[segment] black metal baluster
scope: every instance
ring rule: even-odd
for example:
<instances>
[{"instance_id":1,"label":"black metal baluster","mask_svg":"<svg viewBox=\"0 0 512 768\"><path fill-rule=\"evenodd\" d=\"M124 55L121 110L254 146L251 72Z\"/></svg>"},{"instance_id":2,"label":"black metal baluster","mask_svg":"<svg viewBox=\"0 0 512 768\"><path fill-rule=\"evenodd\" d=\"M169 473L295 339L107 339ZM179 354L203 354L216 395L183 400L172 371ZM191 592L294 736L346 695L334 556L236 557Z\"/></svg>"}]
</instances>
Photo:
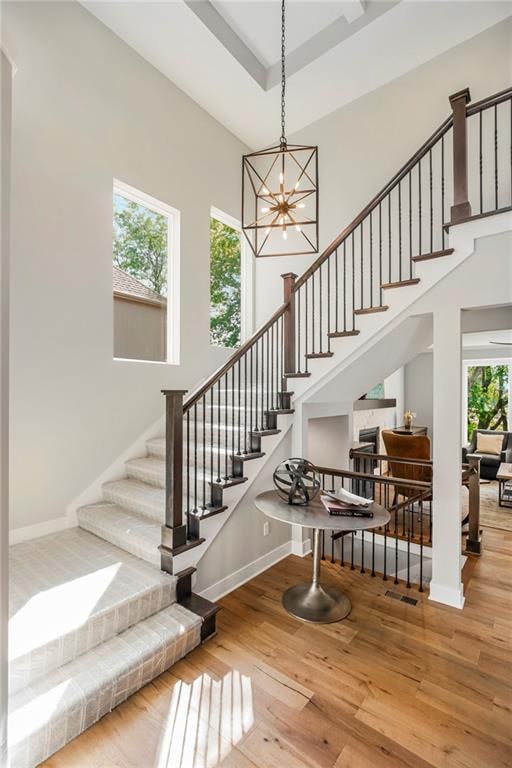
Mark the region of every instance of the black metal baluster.
<instances>
[{"instance_id":1,"label":"black metal baluster","mask_svg":"<svg viewBox=\"0 0 512 768\"><path fill-rule=\"evenodd\" d=\"M370 307L373 307L373 244L373 211L370 211L369 218L369 237L370 259Z\"/></svg>"},{"instance_id":2,"label":"black metal baluster","mask_svg":"<svg viewBox=\"0 0 512 768\"><path fill-rule=\"evenodd\" d=\"M432 150L430 147L429 152L429 194L430 216L430 250L431 254L434 250L433 241L433 181L432 158Z\"/></svg>"},{"instance_id":3,"label":"black metal baluster","mask_svg":"<svg viewBox=\"0 0 512 768\"><path fill-rule=\"evenodd\" d=\"M336 248L335 253L335 331L338 332L339 330L339 290L338 285L339 263L339 259L338 248Z\"/></svg>"},{"instance_id":4,"label":"black metal baluster","mask_svg":"<svg viewBox=\"0 0 512 768\"><path fill-rule=\"evenodd\" d=\"M354 571L354 532L351 532L351 565L350 569Z\"/></svg>"},{"instance_id":5,"label":"black metal baluster","mask_svg":"<svg viewBox=\"0 0 512 768\"><path fill-rule=\"evenodd\" d=\"M312 290L312 347L311 351L314 355L315 351L315 272L313 272L311 276Z\"/></svg>"},{"instance_id":6,"label":"black metal baluster","mask_svg":"<svg viewBox=\"0 0 512 768\"><path fill-rule=\"evenodd\" d=\"M364 308L364 268L363 245L364 220L360 223L360 288L361 304L361 308Z\"/></svg>"},{"instance_id":7,"label":"black metal baluster","mask_svg":"<svg viewBox=\"0 0 512 768\"><path fill-rule=\"evenodd\" d=\"M495 210L499 210L498 195L498 138L497 115L497 103L494 106L494 176L495 198Z\"/></svg>"},{"instance_id":8,"label":"black metal baluster","mask_svg":"<svg viewBox=\"0 0 512 768\"><path fill-rule=\"evenodd\" d=\"M482 143L483 135L483 125L482 110L479 113L479 187L480 209L480 213L483 213L483 147Z\"/></svg>"},{"instance_id":9,"label":"black metal baluster","mask_svg":"<svg viewBox=\"0 0 512 768\"><path fill-rule=\"evenodd\" d=\"M329 353L331 350L331 339L329 335L331 331L331 257L329 256L327 260L327 348Z\"/></svg>"},{"instance_id":10,"label":"black metal baluster","mask_svg":"<svg viewBox=\"0 0 512 768\"><path fill-rule=\"evenodd\" d=\"M444 251L445 245L445 238L446 236L444 227L445 215L445 160L444 133L441 139L441 221L442 243L442 248Z\"/></svg>"},{"instance_id":11,"label":"black metal baluster","mask_svg":"<svg viewBox=\"0 0 512 768\"><path fill-rule=\"evenodd\" d=\"M398 509L395 505L395 573L394 584L399 584L398 575L398 544L397 521Z\"/></svg>"},{"instance_id":12,"label":"black metal baluster","mask_svg":"<svg viewBox=\"0 0 512 768\"><path fill-rule=\"evenodd\" d=\"M388 522L384 527L384 540L383 563L383 580L386 581L387 579L387 536L389 524ZM389 510L389 487L386 483L385 488L385 501L384 505L387 510Z\"/></svg>"},{"instance_id":13,"label":"black metal baluster","mask_svg":"<svg viewBox=\"0 0 512 768\"><path fill-rule=\"evenodd\" d=\"M264 421L265 399L265 354L264 350L265 338L265 334L260 338L261 358L261 403L260 422L260 426L263 431L264 428Z\"/></svg>"},{"instance_id":14,"label":"black metal baluster","mask_svg":"<svg viewBox=\"0 0 512 768\"><path fill-rule=\"evenodd\" d=\"M237 398L238 406L238 416L237 455L241 455L241 359L239 359L237 364L238 394Z\"/></svg>"},{"instance_id":15,"label":"black metal baluster","mask_svg":"<svg viewBox=\"0 0 512 768\"><path fill-rule=\"evenodd\" d=\"M308 317L308 289L309 279L305 284L305 345L305 371L308 372L308 350L309 346L308 331L308 324L309 326Z\"/></svg>"},{"instance_id":16,"label":"black metal baluster","mask_svg":"<svg viewBox=\"0 0 512 768\"><path fill-rule=\"evenodd\" d=\"M221 458L221 394L220 390L221 384L220 379L217 384L217 449L218 453L217 458L217 482L220 483L221 481L221 468L220 466Z\"/></svg>"},{"instance_id":17,"label":"black metal baluster","mask_svg":"<svg viewBox=\"0 0 512 768\"><path fill-rule=\"evenodd\" d=\"M355 331L355 315L354 313L356 308L355 299L355 250L354 231L352 231L351 238L351 248L352 270L352 322L353 326L352 330Z\"/></svg>"},{"instance_id":18,"label":"black metal baluster","mask_svg":"<svg viewBox=\"0 0 512 768\"><path fill-rule=\"evenodd\" d=\"M419 591L423 593L423 499L421 498L419 503L420 515L420 582Z\"/></svg>"},{"instance_id":19,"label":"black metal baluster","mask_svg":"<svg viewBox=\"0 0 512 768\"><path fill-rule=\"evenodd\" d=\"M319 270L319 327L319 352L322 353L323 339L323 315L322 311L323 307L323 302L322 297L323 289L322 272L323 264L321 264Z\"/></svg>"},{"instance_id":20,"label":"black metal baluster","mask_svg":"<svg viewBox=\"0 0 512 768\"><path fill-rule=\"evenodd\" d=\"M190 501L190 411L187 411L186 416L186 484L187 504L186 508L187 512L191 510Z\"/></svg>"},{"instance_id":21,"label":"black metal baluster","mask_svg":"<svg viewBox=\"0 0 512 768\"><path fill-rule=\"evenodd\" d=\"M346 238L343 242L343 331L346 332L347 330L347 304L346 281L346 269L347 265L346 244Z\"/></svg>"},{"instance_id":22,"label":"black metal baluster","mask_svg":"<svg viewBox=\"0 0 512 768\"><path fill-rule=\"evenodd\" d=\"M402 280L402 213L401 190L401 181L399 181L398 186L398 224L399 246L398 253L399 251L399 282L403 281Z\"/></svg>"},{"instance_id":23,"label":"black metal baluster","mask_svg":"<svg viewBox=\"0 0 512 768\"><path fill-rule=\"evenodd\" d=\"M252 434L253 430L253 350L254 344L250 348L250 367L249 390L249 409L250 431Z\"/></svg>"},{"instance_id":24,"label":"black metal baluster","mask_svg":"<svg viewBox=\"0 0 512 768\"><path fill-rule=\"evenodd\" d=\"M379 282L380 286L379 293L379 305L383 307L383 292L382 285L383 281L382 270L382 206L380 201L379 203L378 209L379 231Z\"/></svg>"},{"instance_id":25,"label":"black metal baluster","mask_svg":"<svg viewBox=\"0 0 512 768\"><path fill-rule=\"evenodd\" d=\"M408 524L407 529L407 578L406 587L410 588L411 584L410 583L410 547L411 541L410 528L410 524ZM412 512L411 503L412 502L408 501L408 518L410 522Z\"/></svg>"},{"instance_id":26,"label":"black metal baluster","mask_svg":"<svg viewBox=\"0 0 512 768\"><path fill-rule=\"evenodd\" d=\"M344 567L344 535L342 534L340 538L340 567Z\"/></svg>"},{"instance_id":27,"label":"black metal baluster","mask_svg":"<svg viewBox=\"0 0 512 768\"><path fill-rule=\"evenodd\" d=\"M418 163L418 211L419 223L418 227L419 248L418 252L420 256L422 253L422 206L421 173L421 158Z\"/></svg>"},{"instance_id":28,"label":"black metal baluster","mask_svg":"<svg viewBox=\"0 0 512 768\"><path fill-rule=\"evenodd\" d=\"M247 414L247 406L248 402L247 389L247 378L248 358L247 351L244 355L244 453L248 453L248 430L249 422Z\"/></svg>"},{"instance_id":29,"label":"black metal baluster","mask_svg":"<svg viewBox=\"0 0 512 768\"><path fill-rule=\"evenodd\" d=\"M372 530L372 559L371 576L375 578L375 530Z\"/></svg>"},{"instance_id":30,"label":"black metal baluster","mask_svg":"<svg viewBox=\"0 0 512 768\"><path fill-rule=\"evenodd\" d=\"M412 280L413 272L413 264L412 257L413 259L412 240L412 175L410 170L408 176L408 187L409 209L409 276Z\"/></svg>"},{"instance_id":31,"label":"black metal baluster","mask_svg":"<svg viewBox=\"0 0 512 768\"><path fill-rule=\"evenodd\" d=\"M198 492L198 487L197 489L198 481L197 452L197 404L194 404L194 465L194 511L198 510L197 500Z\"/></svg>"},{"instance_id":32,"label":"black metal baluster","mask_svg":"<svg viewBox=\"0 0 512 768\"><path fill-rule=\"evenodd\" d=\"M203 414L202 423L202 429L203 433L202 438L203 444L202 448L203 462L203 478L202 487L203 501L202 508L205 509L206 507L206 475L207 471L206 460L206 395L203 395L202 400L202 410Z\"/></svg>"},{"instance_id":33,"label":"black metal baluster","mask_svg":"<svg viewBox=\"0 0 512 768\"><path fill-rule=\"evenodd\" d=\"M302 286L297 292L297 364L296 369L299 374L302 370L302 365L300 351L301 353L301 296Z\"/></svg>"},{"instance_id":34,"label":"black metal baluster","mask_svg":"<svg viewBox=\"0 0 512 768\"><path fill-rule=\"evenodd\" d=\"M212 386L210 390L210 481L213 485L214 473L214 407L214 386ZM210 495L211 493L211 487L210 489Z\"/></svg>"},{"instance_id":35,"label":"black metal baluster","mask_svg":"<svg viewBox=\"0 0 512 768\"><path fill-rule=\"evenodd\" d=\"M391 283L392 281L392 229L391 223L392 221L391 212L392 189L388 195L388 260L388 282Z\"/></svg>"},{"instance_id":36,"label":"black metal baluster","mask_svg":"<svg viewBox=\"0 0 512 768\"><path fill-rule=\"evenodd\" d=\"M235 453L235 422L236 418L235 407L235 390L234 383L235 373L235 369L234 364L231 369L231 426L232 430L231 443L231 454L234 455Z\"/></svg>"},{"instance_id":37,"label":"black metal baluster","mask_svg":"<svg viewBox=\"0 0 512 768\"><path fill-rule=\"evenodd\" d=\"M323 529L321 532L321 559L325 561L325 532Z\"/></svg>"},{"instance_id":38,"label":"black metal baluster","mask_svg":"<svg viewBox=\"0 0 512 768\"><path fill-rule=\"evenodd\" d=\"M364 560L364 547L365 545L364 530L361 530L361 568L360 572L363 574L365 573Z\"/></svg>"},{"instance_id":39,"label":"black metal baluster","mask_svg":"<svg viewBox=\"0 0 512 768\"><path fill-rule=\"evenodd\" d=\"M224 476L226 480L229 478L228 453L228 441L229 437L228 426L228 391L229 385L228 378L228 374L226 373L223 380L224 382L224 421L225 433L224 448L225 452L224 461Z\"/></svg>"}]
</instances>

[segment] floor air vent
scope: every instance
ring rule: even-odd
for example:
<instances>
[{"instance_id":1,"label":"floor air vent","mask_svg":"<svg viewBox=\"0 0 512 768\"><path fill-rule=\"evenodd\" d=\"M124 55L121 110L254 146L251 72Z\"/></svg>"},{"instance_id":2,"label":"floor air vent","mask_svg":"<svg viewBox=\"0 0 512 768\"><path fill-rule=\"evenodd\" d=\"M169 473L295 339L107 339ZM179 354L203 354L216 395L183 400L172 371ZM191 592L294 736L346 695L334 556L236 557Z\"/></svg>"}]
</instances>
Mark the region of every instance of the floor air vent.
<instances>
[{"instance_id":1,"label":"floor air vent","mask_svg":"<svg viewBox=\"0 0 512 768\"><path fill-rule=\"evenodd\" d=\"M418 601L414 598L409 597L393 591L388 590L385 592L385 596L390 597L394 599L402 601L412 605L416 605Z\"/></svg>"}]
</instances>

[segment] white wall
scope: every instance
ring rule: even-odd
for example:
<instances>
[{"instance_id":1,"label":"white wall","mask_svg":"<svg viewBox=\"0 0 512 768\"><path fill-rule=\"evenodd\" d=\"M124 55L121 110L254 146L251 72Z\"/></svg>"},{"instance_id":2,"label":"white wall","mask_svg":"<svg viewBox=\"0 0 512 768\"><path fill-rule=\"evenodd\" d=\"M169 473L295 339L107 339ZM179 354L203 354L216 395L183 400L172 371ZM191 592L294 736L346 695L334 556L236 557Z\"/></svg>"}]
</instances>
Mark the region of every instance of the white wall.
<instances>
[{"instance_id":1,"label":"white wall","mask_svg":"<svg viewBox=\"0 0 512 768\"><path fill-rule=\"evenodd\" d=\"M8 640L7 636L8 622L8 482L9 410L9 273L10 251L10 196L11 174L11 95L12 73L11 65L2 49L0 52L0 80L2 97L0 119L0 162L2 171L1 176L0 199L1 232L0 247L0 360L1 364L0 387L0 768L7 766L7 722Z\"/></svg>"},{"instance_id":2,"label":"white wall","mask_svg":"<svg viewBox=\"0 0 512 768\"><path fill-rule=\"evenodd\" d=\"M20 527L63 516L67 505L164 412L161 388L191 388L226 356L209 346L209 217L212 204L235 217L239 214L241 154L247 150L238 140L75 2L57 3L8 3L3 4L3 28L18 69L13 92L12 295L12 439L12 527ZM114 176L181 211L181 365L113 361L112 250L112 184Z\"/></svg>"},{"instance_id":3,"label":"white wall","mask_svg":"<svg viewBox=\"0 0 512 768\"><path fill-rule=\"evenodd\" d=\"M311 125L292 136L293 142L319 145L320 201L320 251L325 248L414 153L450 113L449 95L469 85L473 102L509 86L512 73L512 19L508 19ZM282 286L278 275L290 271L302 274L315 257L303 256L257 260L257 323L261 323L282 300ZM350 77L350 73L340 73L339 78Z\"/></svg>"}]
</instances>

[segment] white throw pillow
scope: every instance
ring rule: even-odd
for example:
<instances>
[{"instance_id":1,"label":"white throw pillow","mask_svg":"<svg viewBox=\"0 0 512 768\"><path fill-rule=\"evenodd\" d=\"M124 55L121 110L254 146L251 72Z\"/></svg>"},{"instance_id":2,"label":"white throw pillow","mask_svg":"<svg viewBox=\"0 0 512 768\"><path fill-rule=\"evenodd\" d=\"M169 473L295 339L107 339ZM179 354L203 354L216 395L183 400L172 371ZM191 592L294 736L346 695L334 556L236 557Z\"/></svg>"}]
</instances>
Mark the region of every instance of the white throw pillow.
<instances>
[{"instance_id":1,"label":"white throw pillow","mask_svg":"<svg viewBox=\"0 0 512 768\"><path fill-rule=\"evenodd\" d=\"M493 435L489 434L477 433L477 437L476 452L479 453L498 455L501 453L503 443L503 435L499 434Z\"/></svg>"}]
</instances>

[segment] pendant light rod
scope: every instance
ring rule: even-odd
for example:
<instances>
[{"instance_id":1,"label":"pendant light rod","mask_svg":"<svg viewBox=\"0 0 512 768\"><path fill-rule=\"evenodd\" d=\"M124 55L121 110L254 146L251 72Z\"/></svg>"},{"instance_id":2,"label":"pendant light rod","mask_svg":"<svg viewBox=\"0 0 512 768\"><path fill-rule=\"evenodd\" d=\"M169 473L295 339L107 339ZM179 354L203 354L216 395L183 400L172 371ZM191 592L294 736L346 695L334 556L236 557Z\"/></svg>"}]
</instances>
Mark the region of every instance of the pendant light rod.
<instances>
[{"instance_id":1,"label":"pendant light rod","mask_svg":"<svg viewBox=\"0 0 512 768\"><path fill-rule=\"evenodd\" d=\"M285 0L281 0L281 132L280 143L281 147L286 147L287 143L285 129L285 107L286 85L286 69L285 46Z\"/></svg>"}]
</instances>

